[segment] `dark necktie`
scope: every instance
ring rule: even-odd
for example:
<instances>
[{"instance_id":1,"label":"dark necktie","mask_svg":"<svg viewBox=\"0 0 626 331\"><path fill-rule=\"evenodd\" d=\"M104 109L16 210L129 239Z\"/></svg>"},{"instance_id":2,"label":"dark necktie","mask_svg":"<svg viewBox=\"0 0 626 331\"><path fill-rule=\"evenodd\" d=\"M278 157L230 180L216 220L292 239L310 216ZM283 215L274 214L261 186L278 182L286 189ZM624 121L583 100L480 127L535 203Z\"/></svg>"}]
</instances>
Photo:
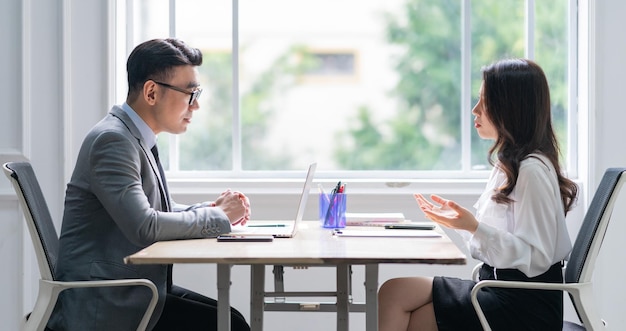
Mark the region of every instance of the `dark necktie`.
<instances>
[{"instance_id":1,"label":"dark necktie","mask_svg":"<svg viewBox=\"0 0 626 331\"><path fill-rule=\"evenodd\" d=\"M169 194L167 184L162 165L160 161L158 149L156 143L151 150L151 151L156 161L161 179L162 183L162 186L164 191L161 192L162 202L162 207L164 211L170 211L169 208L169 199L168 201Z\"/></svg>"},{"instance_id":2,"label":"dark necktie","mask_svg":"<svg viewBox=\"0 0 626 331\"><path fill-rule=\"evenodd\" d=\"M160 161L158 149L156 144L151 150L157 164L162 183L163 189L160 193L162 198L161 200L164 211L170 211L169 208L168 193L168 189L164 172L162 165ZM169 292L171 288L173 283L172 279L173 265L168 263L167 268L167 291Z\"/></svg>"}]
</instances>

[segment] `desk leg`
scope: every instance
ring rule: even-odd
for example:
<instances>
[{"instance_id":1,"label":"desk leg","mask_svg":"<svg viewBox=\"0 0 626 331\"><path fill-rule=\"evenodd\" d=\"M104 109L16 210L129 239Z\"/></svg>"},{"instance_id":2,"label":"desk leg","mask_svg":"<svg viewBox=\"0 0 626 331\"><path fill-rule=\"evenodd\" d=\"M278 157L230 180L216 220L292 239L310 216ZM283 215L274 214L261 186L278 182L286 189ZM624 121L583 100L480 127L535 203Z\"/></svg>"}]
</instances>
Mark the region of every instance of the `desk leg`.
<instances>
[{"instance_id":1,"label":"desk leg","mask_svg":"<svg viewBox=\"0 0 626 331\"><path fill-rule=\"evenodd\" d=\"M378 331L378 319L377 312L378 314L377 303L378 279L378 271L379 267L378 264L367 264L365 267L366 310L366 331Z\"/></svg>"},{"instance_id":2,"label":"desk leg","mask_svg":"<svg viewBox=\"0 0 626 331\"><path fill-rule=\"evenodd\" d=\"M265 265L253 264L255 265L251 265L251 304L250 308L251 320L251 331L263 331L264 296L265 292L264 288L265 282Z\"/></svg>"},{"instance_id":3,"label":"desk leg","mask_svg":"<svg viewBox=\"0 0 626 331\"><path fill-rule=\"evenodd\" d=\"M349 272L350 266L345 264L337 265L337 299L336 303L337 307L337 331L349 331L349 280L350 274Z\"/></svg>"},{"instance_id":4,"label":"desk leg","mask_svg":"<svg viewBox=\"0 0 626 331\"><path fill-rule=\"evenodd\" d=\"M227 264L217 264L217 279L218 301L218 331L230 331L231 327L230 322L231 322L230 313L230 299L229 294L231 278L231 265Z\"/></svg>"}]
</instances>

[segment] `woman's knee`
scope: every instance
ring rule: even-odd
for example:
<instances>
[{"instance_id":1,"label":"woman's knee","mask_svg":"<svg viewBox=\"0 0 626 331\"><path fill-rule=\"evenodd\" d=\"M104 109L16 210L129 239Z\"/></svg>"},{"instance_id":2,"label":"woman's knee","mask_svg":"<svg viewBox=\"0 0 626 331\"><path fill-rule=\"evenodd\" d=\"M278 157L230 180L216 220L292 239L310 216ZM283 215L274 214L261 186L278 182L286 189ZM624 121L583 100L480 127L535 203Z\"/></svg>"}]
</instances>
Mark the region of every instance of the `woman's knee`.
<instances>
[{"instance_id":1,"label":"woman's knee","mask_svg":"<svg viewBox=\"0 0 626 331\"><path fill-rule=\"evenodd\" d=\"M395 279L390 279L384 282L379 289L378 294L378 301L381 302L392 300L400 293L402 293L402 285L405 281L400 278L393 278Z\"/></svg>"},{"instance_id":2,"label":"woman's knee","mask_svg":"<svg viewBox=\"0 0 626 331\"><path fill-rule=\"evenodd\" d=\"M407 277L405 278L395 278L385 281L381 286L378 293L379 302L389 302L408 301L412 304L414 301L421 302L427 302L432 300L432 278L422 277Z\"/></svg>"}]
</instances>

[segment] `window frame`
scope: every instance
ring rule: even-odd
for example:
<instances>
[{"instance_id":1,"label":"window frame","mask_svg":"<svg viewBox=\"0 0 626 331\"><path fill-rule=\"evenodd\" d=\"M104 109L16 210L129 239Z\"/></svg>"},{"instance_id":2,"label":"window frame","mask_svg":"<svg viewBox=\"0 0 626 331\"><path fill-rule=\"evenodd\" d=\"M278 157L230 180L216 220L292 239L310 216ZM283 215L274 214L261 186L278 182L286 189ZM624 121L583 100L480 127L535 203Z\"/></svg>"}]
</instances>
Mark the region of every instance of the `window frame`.
<instances>
[{"instance_id":1,"label":"window frame","mask_svg":"<svg viewBox=\"0 0 626 331\"><path fill-rule=\"evenodd\" d=\"M453 171L317 171L316 182L328 182L330 186L335 179L349 180L357 185L351 185L351 190L367 192L391 189L395 191L415 190L415 184L419 185L420 190L444 192L449 189L453 192L481 192L490 170L471 170L471 163L471 35L471 0L460 0L462 5L461 81L461 119L462 169ZM168 178L174 192L187 192L199 188L219 191L225 186L247 187L253 190L270 185L278 190L298 188L292 183L300 183L305 171L254 171L242 170L241 140L239 98L233 98L232 148L233 168L229 171L179 171L178 166L178 135L169 135L170 142ZM578 157L581 140L578 136L578 130L580 111L577 96L580 89L578 78L579 63L578 56L579 47L577 5L579 0L568 0L569 8L569 21L568 32L569 44L568 75L569 79L568 90L568 140L565 164L569 177L578 178ZM109 8L110 36L109 43L115 54L110 64L116 73L110 79L112 104L123 100L126 94L125 67L117 63L125 63L127 56L135 45L133 41L133 0L117 0ZM534 55L534 12L535 0L525 0L526 8L526 57L532 59ZM232 59L233 63L238 63L239 57L238 18L239 0L231 0L233 14ZM176 36L176 0L168 0L169 9L168 36ZM239 96L238 77L238 66L233 64L233 95ZM127 29L119 29L122 25Z\"/></svg>"}]
</instances>

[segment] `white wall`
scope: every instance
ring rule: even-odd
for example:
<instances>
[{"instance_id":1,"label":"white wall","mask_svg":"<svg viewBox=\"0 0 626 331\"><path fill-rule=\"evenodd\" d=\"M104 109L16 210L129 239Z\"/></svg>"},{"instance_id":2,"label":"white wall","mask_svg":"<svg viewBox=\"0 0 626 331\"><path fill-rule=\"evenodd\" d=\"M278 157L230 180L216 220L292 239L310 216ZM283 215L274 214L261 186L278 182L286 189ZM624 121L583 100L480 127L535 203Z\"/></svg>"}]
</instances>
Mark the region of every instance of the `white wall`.
<instances>
[{"instance_id":1,"label":"white wall","mask_svg":"<svg viewBox=\"0 0 626 331\"><path fill-rule=\"evenodd\" d=\"M605 167L626 166L626 152L619 147L626 139L626 131L624 127L626 100L624 80L626 76L626 45L623 32L625 25L626 2L618 0L605 1L595 3L595 29L590 38L595 38L593 49L596 57L592 64L592 73L595 77L595 83L591 89L592 100L591 109L595 116L591 147L594 151L594 167L590 177L598 182ZM610 330L626 330L626 316L624 312L626 293L623 276L626 272L626 264L621 261L625 251L624 244L626 224L623 219L626 215L625 200L623 196L614 212L613 221L609 227L596 269L595 285L598 295L599 303L598 307Z\"/></svg>"},{"instance_id":2,"label":"white wall","mask_svg":"<svg viewBox=\"0 0 626 331\"><path fill-rule=\"evenodd\" d=\"M32 161L59 229L65 184L83 135L110 107L107 81L110 77L107 22L108 1L88 0L2 0L0 14L0 35L3 45L0 55L0 98L3 102L0 125L0 161L26 158ZM615 148L626 139L621 119L626 119L622 106L626 104L626 94L622 89L621 77L626 77L626 45L623 41L623 15L626 11L626 3L620 0L595 1L591 8L590 37L593 45L590 52L589 73L592 84L589 90L590 122L589 163L582 168L590 171L580 174L594 189L606 167L626 165L626 155ZM3 329L18 330L18 320L32 307L38 274L28 235L24 229L16 199L6 180L0 180L0 259L5 270L0 275L0 319ZM596 289L600 312L612 330L626 329L626 317L623 312L626 291L620 282L626 268L620 258L623 248L621 240L626 230L626 224L620 221L626 214L625 204L619 203L596 270ZM301 325L311 325L310 330L334 329L333 315L319 313L324 317L316 321L320 315L305 313L289 313L287 322L278 321L279 313L267 313L265 327L273 331L303 329ZM215 297L215 275L213 266L180 265L175 268L177 282ZM453 267L421 266L382 266L380 274L381 280L402 275L426 275L443 274L464 277L469 275L471 264L467 266ZM403 194L384 194L377 197L376 204L367 203L368 194L350 201L355 210L383 206L388 209L402 211L414 220L419 217L413 202ZM249 267L237 266L233 269L233 304L248 316ZM268 216L296 199L292 196L256 194L252 195L256 216ZM288 269L287 282L297 277L303 279L297 283L320 281L332 288L334 277L330 268L317 268L307 271ZM355 267L354 286L356 299L362 299L362 269ZM363 314L356 314L351 321L354 329L363 329ZM196 199L179 188L173 191L179 201ZM456 196L464 205L470 205L476 196L469 194ZM311 200L307 212L308 219L315 218L316 203ZM572 217L575 225L580 217L580 212Z\"/></svg>"},{"instance_id":3,"label":"white wall","mask_svg":"<svg viewBox=\"0 0 626 331\"><path fill-rule=\"evenodd\" d=\"M45 194L49 199L53 214L59 215L62 198L62 179L59 172L62 162L62 131L60 111L61 74L60 21L59 1L36 1L37 9L24 14L21 1L3 1L0 13L0 34L3 44L0 56L2 79L0 83L0 97L3 101L0 129L0 159L4 161L27 158L32 160L37 168L45 171L41 183ZM0 274L1 291L8 294L0 296L1 318L4 329L17 330L17 324L26 307L31 307L38 271L29 242L23 240L26 236L17 203L6 180L0 180L0 199L2 203L0 229L0 260L5 271ZM25 20L38 23L24 25ZM25 1L23 6L28 6L31 2Z\"/></svg>"}]
</instances>

